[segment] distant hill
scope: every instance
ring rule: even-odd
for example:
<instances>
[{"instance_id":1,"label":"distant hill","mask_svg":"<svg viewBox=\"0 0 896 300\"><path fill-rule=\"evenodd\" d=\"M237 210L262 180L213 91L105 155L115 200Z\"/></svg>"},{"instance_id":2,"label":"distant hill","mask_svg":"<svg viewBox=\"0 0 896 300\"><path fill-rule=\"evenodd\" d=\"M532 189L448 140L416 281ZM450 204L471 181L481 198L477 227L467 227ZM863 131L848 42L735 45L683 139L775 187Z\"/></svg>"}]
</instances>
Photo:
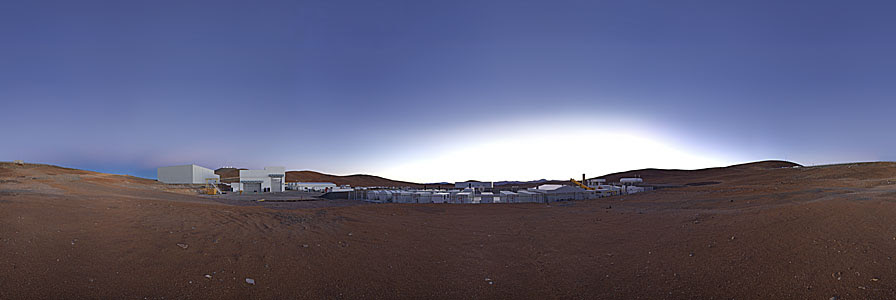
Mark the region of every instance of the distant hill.
<instances>
[{"instance_id":1,"label":"distant hill","mask_svg":"<svg viewBox=\"0 0 896 300\"><path fill-rule=\"evenodd\" d=\"M443 185L427 185L409 182L393 180L377 176L360 174L354 175L340 176L327 174L311 171L286 171L286 182L331 182L340 185L350 185L356 187L371 187L375 186L392 187L410 187L414 188L431 187L446 187Z\"/></svg>"},{"instance_id":2,"label":"distant hill","mask_svg":"<svg viewBox=\"0 0 896 300\"><path fill-rule=\"evenodd\" d=\"M618 182L620 178L631 177L638 177L643 179L645 183L650 184L673 185L700 185L716 183L727 178L736 178L745 172L761 170L785 168L802 167L799 164L787 161L770 160L740 164L724 167L720 167L692 170L666 169L656 169L652 168L613 173L593 178L602 178L607 180L607 182Z\"/></svg>"},{"instance_id":3,"label":"distant hill","mask_svg":"<svg viewBox=\"0 0 896 300\"><path fill-rule=\"evenodd\" d=\"M239 170L248 170L244 168L220 168L215 170L215 174L219 175L222 183L228 183L239 182Z\"/></svg>"}]
</instances>

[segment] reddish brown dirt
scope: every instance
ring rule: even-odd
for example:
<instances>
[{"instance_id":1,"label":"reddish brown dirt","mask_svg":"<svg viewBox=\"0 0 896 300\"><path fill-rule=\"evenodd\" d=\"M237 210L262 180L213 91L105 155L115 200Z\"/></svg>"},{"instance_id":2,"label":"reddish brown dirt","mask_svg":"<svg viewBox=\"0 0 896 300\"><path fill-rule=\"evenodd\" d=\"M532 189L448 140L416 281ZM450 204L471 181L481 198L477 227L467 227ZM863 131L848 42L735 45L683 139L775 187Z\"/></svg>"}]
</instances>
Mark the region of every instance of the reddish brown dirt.
<instances>
[{"instance_id":1,"label":"reddish brown dirt","mask_svg":"<svg viewBox=\"0 0 896 300\"><path fill-rule=\"evenodd\" d=\"M887 299L896 295L896 163L870 163L806 168L731 168L700 180L720 183L662 190L595 201L502 205L397 204L299 209L279 209L225 205L201 197L169 192L166 185L143 179L34 165L0 165L0 298L351 298L614 298L621 299L736 298ZM254 278L256 285L246 284L245 278Z\"/></svg>"}]
</instances>

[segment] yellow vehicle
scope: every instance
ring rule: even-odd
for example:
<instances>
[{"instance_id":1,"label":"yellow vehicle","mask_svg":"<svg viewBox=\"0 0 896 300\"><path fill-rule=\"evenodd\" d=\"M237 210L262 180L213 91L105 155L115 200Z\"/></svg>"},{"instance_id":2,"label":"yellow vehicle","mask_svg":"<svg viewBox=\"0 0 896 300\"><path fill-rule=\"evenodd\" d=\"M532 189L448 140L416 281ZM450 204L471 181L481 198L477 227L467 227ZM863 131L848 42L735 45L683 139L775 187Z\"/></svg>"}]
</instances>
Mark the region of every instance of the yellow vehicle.
<instances>
[{"instance_id":1,"label":"yellow vehicle","mask_svg":"<svg viewBox=\"0 0 896 300\"><path fill-rule=\"evenodd\" d=\"M587 190L595 190L594 188L590 187L587 186L580 182L576 180L571 178L570 181L580 187Z\"/></svg>"},{"instance_id":2,"label":"yellow vehicle","mask_svg":"<svg viewBox=\"0 0 896 300\"><path fill-rule=\"evenodd\" d=\"M213 195L222 194L221 190L218 188L217 184L218 178L206 178L206 184L205 193L209 195Z\"/></svg>"}]
</instances>

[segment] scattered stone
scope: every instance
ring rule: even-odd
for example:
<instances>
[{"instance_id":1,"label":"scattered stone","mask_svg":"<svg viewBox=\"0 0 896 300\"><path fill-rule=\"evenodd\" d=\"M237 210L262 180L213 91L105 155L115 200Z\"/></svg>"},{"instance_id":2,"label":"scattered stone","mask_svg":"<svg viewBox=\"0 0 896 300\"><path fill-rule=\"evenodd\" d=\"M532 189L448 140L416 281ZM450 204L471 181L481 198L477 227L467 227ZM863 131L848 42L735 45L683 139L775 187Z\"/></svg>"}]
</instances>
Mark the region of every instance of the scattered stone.
<instances>
[{"instance_id":1,"label":"scattered stone","mask_svg":"<svg viewBox=\"0 0 896 300\"><path fill-rule=\"evenodd\" d=\"M880 280L878 277L873 277L872 276L871 281L876 282Z\"/></svg>"},{"instance_id":2,"label":"scattered stone","mask_svg":"<svg viewBox=\"0 0 896 300\"><path fill-rule=\"evenodd\" d=\"M303 248L308 248L309 246L310 245L304 244L303 243Z\"/></svg>"},{"instance_id":3,"label":"scattered stone","mask_svg":"<svg viewBox=\"0 0 896 300\"><path fill-rule=\"evenodd\" d=\"M349 231L348 236L352 236L354 234L350 232Z\"/></svg>"},{"instance_id":4,"label":"scattered stone","mask_svg":"<svg viewBox=\"0 0 896 300\"><path fill-rule=\"evenodd\" d=\"M247 283L251 285L255 285L255 280L250 278L247 278L245 279L246 283Z\"/></svg>"},{"instance_id":5,"label":"scattered stone","mask_svg":"<svg viewBox=\"0 0 896 300\"><path fill-rule=\"evenodd\" d=\"M694 253L689 253L689 257L693 257L694 255Z\"/></svg>"},{"instance_id":6,"label":"scattered stone","mask_svg":"<svg viewBox=\"0 0 896 300\"><path fill-rule=\"evenodd\" d=\"M213 277L211 275L207 274L203 276L206 278L210 279Z\"/></svg>"},{"instance_id":7,"label":"scattered stone","mask_svg":"<svg viewBox=\"0 0 896 300\"><path fill-rule=\"evenodd\" d=\"M188 247L188 245L187 244L179 243L176 245L180 247L183 249L187 249Z\"/></svg>"},{"instance_id":8,"label":"scattered stone","mask_svg":"<svg viewBox=\"0 0 896 300\"><path fill-rule=\"evenodd\" d=\"M737 238L735 236L730 236L732 237L729 239L734 240Z\"/></svg>"}]
</instances>

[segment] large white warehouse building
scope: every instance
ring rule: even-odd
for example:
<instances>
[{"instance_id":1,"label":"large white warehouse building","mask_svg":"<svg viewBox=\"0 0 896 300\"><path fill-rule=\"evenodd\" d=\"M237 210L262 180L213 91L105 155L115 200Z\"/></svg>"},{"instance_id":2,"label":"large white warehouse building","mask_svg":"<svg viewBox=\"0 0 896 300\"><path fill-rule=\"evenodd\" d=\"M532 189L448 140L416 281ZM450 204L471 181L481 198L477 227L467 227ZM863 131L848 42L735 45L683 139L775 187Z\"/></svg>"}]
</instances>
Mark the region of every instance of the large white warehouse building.
<instances>
[{"instance_id":1,"label":"large white warehouse building","mask_svg":"<svg viewBox=\"0 0 896 300\"><path fill-rule=\"evenodd\" d=\"M215 183L219 182L220 176L215 174L213 170L196 165L191 164L189 165L184 165L163 167L157 168L157 177L160 182L172 184L205 184L211 181Z\"/></svg>"}]
</instances>

